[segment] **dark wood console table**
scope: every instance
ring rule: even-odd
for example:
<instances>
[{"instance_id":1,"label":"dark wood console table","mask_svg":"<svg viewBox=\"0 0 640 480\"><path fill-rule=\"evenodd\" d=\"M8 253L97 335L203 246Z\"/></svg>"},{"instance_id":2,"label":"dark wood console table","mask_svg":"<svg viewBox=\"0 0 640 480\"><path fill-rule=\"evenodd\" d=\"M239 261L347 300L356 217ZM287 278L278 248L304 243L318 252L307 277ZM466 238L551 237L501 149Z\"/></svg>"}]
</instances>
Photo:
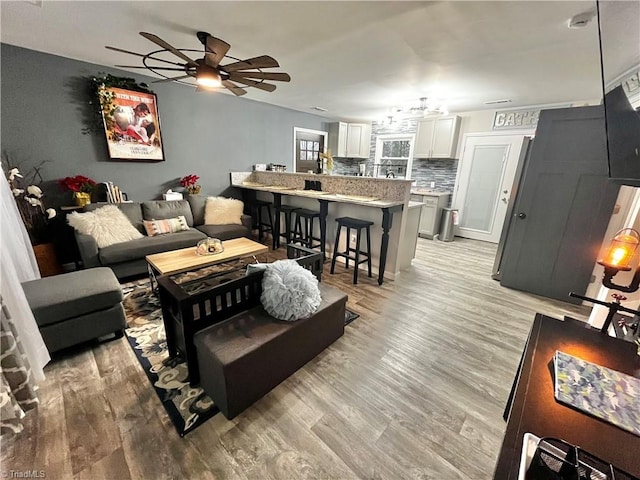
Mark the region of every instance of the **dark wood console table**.
<instances>
[{"instance_id":1,"label":"dark wood console table","mask_svg":"<svg viewBox=\"0 0 640 480\"><path fill-rule=\"evenodd\" d=\"M563 439L609 462L635 476L640 476L640 437L556 401L551 371L549 367L556 349L618 371L640 378L640 358L636 353L636 344L603 335L597 330L586 328L584 323L573 320L557 320L537 313L524 351L519 370L514 381L514 387L507 407L508 417L506 431L494 475L495 480L517 479L524 433L530 432L539 437L548 436Z\"/></svg>"}]
</instances>

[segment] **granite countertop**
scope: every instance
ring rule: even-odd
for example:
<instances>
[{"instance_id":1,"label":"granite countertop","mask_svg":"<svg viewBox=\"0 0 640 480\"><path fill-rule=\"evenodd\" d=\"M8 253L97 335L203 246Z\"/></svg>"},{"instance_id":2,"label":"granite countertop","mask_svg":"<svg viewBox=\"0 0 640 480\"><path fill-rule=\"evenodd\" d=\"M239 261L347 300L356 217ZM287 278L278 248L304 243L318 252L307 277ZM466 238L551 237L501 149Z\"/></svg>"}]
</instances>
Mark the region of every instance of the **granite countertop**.
<instances>
[{"instance_id":1,"label":"granite countertop","mask_svg":"<svg viewBox=\"0 0 640 480\"><path fill-rule=\"evenodd\" d=\"M318 191L293 189L285 187L271 186L252 184L231 184L235 187L280 194L297 196L342 203L346 203L371 207L385 208L404 205L404 202L400 201L373 199L375 197L369 197L372 199L367 199L367 197L354 195L342 194L336 194Z\"/></svg>"},{"instance_id":2,"label":"granite countertop","mask_svg":"<svg viewBox=\"0 0 640 480\"><path fill-rule=\"evenodd\" d=\"M414 188L412 188L410 193L414 195L431 196L438 196L451 195L452 193L453 192L445 191L441 191L428 189Z\"/></svg>"}]
</instances>

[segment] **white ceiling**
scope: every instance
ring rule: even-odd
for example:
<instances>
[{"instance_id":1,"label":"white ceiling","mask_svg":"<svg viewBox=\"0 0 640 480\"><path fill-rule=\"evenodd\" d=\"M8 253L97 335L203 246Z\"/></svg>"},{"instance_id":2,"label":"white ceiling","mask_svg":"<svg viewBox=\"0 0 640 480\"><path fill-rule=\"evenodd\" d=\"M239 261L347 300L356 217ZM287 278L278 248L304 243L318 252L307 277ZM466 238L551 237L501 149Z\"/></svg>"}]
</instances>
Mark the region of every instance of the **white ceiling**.
<instances>
[{"instance_id":1,"label":"white ceiling","mask_svg":"<svg viewBox=\"0 0 640 480\"><path fill-rule=\"evenodd\" d=\"M1 42L102 65L141 65L140 58L104 49L105 44L145 54L159 48L138 34L141 30L153 33L178 48L202 49L194 33L202 29L232 44L229 54L243 59L264 54L272 55L292 77L291 83L280 83L273 94L252 89L243 97L335 118L375 120L399 105L417 104L420 97L437 97L447 102L450 112L496 109L483 102L502 99L512 99L505 107L573 102L600 98L600 72L596 21L581 29L567 29L567 21L571 16L595 9L594 1L544 2L508 1L488 2L481 1L465 2L442 1L424 2L382 1L369 2L337 1L309 2L216 2L116 1L108 2L34 0L23 2L1 1ZM310 109L314 105L328 109L325 114Z\"/></svg>"}]
</instances>

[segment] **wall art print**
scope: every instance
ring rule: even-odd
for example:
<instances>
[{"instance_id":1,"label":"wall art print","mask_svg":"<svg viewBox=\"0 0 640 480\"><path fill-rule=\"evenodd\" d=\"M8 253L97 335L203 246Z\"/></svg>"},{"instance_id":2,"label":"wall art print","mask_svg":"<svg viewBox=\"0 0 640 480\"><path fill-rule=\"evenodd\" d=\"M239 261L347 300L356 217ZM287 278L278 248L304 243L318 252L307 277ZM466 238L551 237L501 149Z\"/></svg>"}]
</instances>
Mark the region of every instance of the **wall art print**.
<instances>
[{"instance_id":1,"label":"wall art print","mask_svg":"<svg viewBox=\"0 0 640 480\"><path fill-rule=\"evenodd\" d=\"M104 86L100 96L102 104L102 113L110 160L117 161L156 162L165 161L157 102L157 98L155 94Z\"/></svg>"}]
</instances>

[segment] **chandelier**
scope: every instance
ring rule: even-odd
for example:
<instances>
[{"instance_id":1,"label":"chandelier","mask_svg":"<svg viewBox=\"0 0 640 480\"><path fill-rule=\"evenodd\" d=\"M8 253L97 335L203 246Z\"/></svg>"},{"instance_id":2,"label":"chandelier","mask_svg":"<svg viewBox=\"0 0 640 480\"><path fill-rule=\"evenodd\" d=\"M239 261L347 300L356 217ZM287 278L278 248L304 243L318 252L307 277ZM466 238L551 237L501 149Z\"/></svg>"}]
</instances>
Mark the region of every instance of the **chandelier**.
<instances>
[{"instance_id":1,"label":"chandelier","mask_svg":"<svg viewBox=\"0 0 640 480\"><path fill-rule=\"evenodd\" d=\"M418 105L411 106L407 105L402 107L393 107L377 121L380 123L389 126L400 121L415 118L421 118L431 114L436 114L447 115L449 112L446 104L435 99L431 99L427 97L421 97Z\"/></svg>"},{"instance_id":2,"label":"chandelier","mask_svg":"<svg viewBox=\"0 0 640 480\"><path fill-rule=\"evenodd\" d=\"M408 109L408 114L416 116L425 116L428 114L437 113L445 115L448 114L448 110L446 104L442 103L435 99L431 99L427 97L422 97L419 99L420 103L418 106L413 106Z\"/></svg>"}]
</instances>

